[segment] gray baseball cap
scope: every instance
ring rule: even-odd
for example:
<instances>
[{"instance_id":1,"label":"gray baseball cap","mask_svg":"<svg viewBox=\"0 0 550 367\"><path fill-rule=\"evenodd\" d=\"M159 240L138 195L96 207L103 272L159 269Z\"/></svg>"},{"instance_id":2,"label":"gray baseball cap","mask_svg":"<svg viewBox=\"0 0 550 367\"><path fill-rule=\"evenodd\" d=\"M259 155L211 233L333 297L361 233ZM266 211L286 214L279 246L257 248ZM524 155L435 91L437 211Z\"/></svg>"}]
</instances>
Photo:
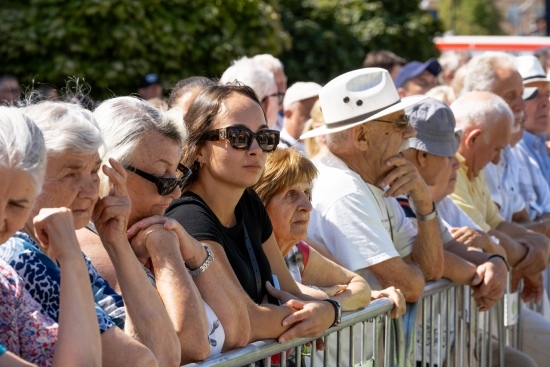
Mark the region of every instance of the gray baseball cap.
<instances>
[{"instance_id":1,"label":"gray baseball cap","mask_svg":"<svg viewBox=\"0 0 550 367\"><path fill-rule=\"evenodd\" d=\"M431 98L427 98L421 102L405 110L405 112L409 117L409 123L413 126L417 133L416 137L409 138L409 147L434 155L446 157L454 156L458 148L458 142L455 136L455 130L456 122L453 114L450 108L444 103L438 100Z\"/></svg>"}]
</instances>

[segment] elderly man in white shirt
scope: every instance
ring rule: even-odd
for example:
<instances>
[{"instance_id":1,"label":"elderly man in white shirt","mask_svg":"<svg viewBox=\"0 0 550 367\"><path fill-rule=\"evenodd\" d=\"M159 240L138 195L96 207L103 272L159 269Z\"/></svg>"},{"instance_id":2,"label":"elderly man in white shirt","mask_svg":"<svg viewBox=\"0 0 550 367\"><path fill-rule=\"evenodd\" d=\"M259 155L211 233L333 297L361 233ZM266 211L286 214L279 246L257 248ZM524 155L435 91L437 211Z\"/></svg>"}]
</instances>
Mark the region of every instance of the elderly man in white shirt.
<instances>
[{"instance_id":1,"label":"elderly man in white shirt","mask_svg":"<svg viewBox=\"0 0 550 367\"><path fill-rule=\"evenodd\" d=\"M372 281L377 280L382 287L394 286L400 289L408 302L416 302L424 290L425 280L440 279L443 269L442 246L435 207L429 190L413 165L400 154L404 144L415 132L404 113L404 108L413 105L426 97L415 97L405 102L401 101L388 72L378 68L367 68L346 73L329 82L320 92L320 102L326 125L304 134L302 138L327 134L327 145L330 151L318 162L319 175L314 184L311 217L308 232L309 237L328 250L342 265ZM401 209L395 198L407 191L415 205L418 222L418 230L414 228Z\"/></svg>"}]
</instances>

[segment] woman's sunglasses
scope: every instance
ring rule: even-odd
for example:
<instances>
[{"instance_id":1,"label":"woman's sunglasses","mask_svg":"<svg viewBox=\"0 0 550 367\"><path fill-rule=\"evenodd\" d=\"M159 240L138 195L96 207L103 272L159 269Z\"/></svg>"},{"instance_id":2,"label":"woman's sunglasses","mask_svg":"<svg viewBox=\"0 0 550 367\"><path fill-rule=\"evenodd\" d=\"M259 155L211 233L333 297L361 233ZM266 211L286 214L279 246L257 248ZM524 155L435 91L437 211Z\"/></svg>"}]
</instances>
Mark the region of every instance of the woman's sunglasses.
<instances>
[{"instance_id":1,"label":"woman's sunglasses","mask_svg":"<svg viewBox=\"0 0 550 367\"><path fill-rule=\"evenodd\" d=\"M164 196L171 194L178 186L182 189L185 182L192 172L189 168L180 163L179 162L177 169L179 171L184 175L178 178L160 178L131 166L127 166L126 169L130 171L135 173L145 179L153 183L157 186L158 194Z\"/></svg>"},{"instance_id":2,"label":"woman's sunglasses","mask_svg":"<svg viewBox=\"0 0 550 367\"><path fill-rule=\"evenodd\" d=\"M204 140L217 141L224 139L229 141L232 147L239 150L248 150L251 146L254 138L256 139L263 152L270 152L274 151L279 143L280 131L264 129L255 133L246 127L238 126L231 126L229 127L214 130L207 132Z\"/></svg>"}]
</instances>

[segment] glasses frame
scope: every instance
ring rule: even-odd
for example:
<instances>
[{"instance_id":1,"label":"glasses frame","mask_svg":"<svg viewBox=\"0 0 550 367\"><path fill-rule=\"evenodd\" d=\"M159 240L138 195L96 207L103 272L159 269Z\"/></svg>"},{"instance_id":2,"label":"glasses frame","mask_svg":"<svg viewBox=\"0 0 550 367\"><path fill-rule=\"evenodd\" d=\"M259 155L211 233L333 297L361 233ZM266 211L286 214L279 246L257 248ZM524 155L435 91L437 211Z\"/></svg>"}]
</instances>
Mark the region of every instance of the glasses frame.
<instances>
[{"instance_id":1,"label":"glasses frame","mask_svg":"<svg viewBox=\"0 0 550 367\"><path fill-rule=\"evenodd\" d=\"M279 143L280 139L280 132L276 130L266 129L259 130L257 133L252 132L249 128L242 126L230 126L228 127L212 130L206 133L204 140L213 141L228 140L233 148L239 150L249 150L255 138L262 151L268 153L274 151L277 147ZM239 136L244 130L249 137L248 145L241 147L236 145L235 139L227 133L233 131ZM265 148L265 143L263 147L259 139L260 135L264 135L265 134L275 134L273 148L269 149Z\"/></svg>"},{"instance_id":2,"label":"glasses frame","mask_svg":"<svg viewBox=\"0 0 550 367\"><path fill-rule=\"evenodd\" d=\"M178 178L161 178L136 168L132 166L127 166L126 169L134 173L150 182L154 183L157 187L158 194L162 196L166 196L172 193L179 185L181 190L185 182L192 173L191 169L190 169L181 163L179 163L176 169L184 174Z\"/></svg>"},{"instance_id":3,"label":"glasses frame","mask_svg":"<svg viewBox=\"0 0 550 367\"><path fill-rule=\"evenodd\" d=\"M394 124L395 125L399 127L405 128L409 126L410 122L409 121L409 115L402 115L404 116L400 117L398 121L391 121L379 119L370 120L373 121L377 121Z\"/></svg>"}]
</instances>

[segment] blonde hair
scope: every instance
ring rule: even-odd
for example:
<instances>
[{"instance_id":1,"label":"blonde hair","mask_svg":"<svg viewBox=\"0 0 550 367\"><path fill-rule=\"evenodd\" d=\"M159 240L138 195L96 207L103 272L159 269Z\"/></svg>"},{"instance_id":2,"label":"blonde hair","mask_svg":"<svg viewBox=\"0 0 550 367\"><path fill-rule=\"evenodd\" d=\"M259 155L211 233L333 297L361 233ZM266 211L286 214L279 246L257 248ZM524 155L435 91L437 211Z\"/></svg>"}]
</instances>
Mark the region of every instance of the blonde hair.
<instances>
[{"instance_id":1,"label":"blonde hair","mask_svg":"<svg viewBox=\"0 0 550 367\"><path fill-rule=\"evenodd\" d=\"M324 118L321 109L319 100L317 100L313 106L311 112L311 117L306 123L304 127L304 133L319 127L325 124ZM306 149L307 154L311 157L313 157L320 153L321 149L321 144L317 137L312 138L304 139L304 145Z\"/></svg>"},{"instance_id":2,"label":"blonde hair","mask_svg":"<svg viewBox=\"0 0 550 367\"><path fill-rule=\"evenodd\" d=\"M286 149L277 149L268 156L263 174L260 179L253 187L265 206L268 204L274 195L299 182L307 181L310 185L317 176L318 171L312 161L294 147Z\"/></svg>"}]
</instances>

